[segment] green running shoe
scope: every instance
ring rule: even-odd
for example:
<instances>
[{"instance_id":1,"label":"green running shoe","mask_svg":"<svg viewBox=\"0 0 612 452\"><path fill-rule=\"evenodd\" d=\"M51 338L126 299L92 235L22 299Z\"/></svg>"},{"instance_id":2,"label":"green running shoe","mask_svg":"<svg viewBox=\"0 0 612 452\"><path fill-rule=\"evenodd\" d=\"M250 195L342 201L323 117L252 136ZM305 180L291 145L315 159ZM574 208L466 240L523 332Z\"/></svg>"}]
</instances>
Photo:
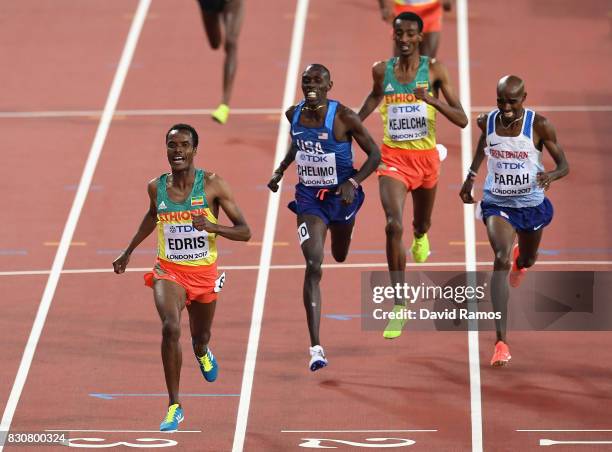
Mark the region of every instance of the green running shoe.
<instances>
[{"instance_id":1,"label":"green running shoe","mask_svg":"<svg viewBox=\"0 0 612 452\"><path fill-rule=\"evenodd\" d=\"M225 124L227 122L229 114L229 106L225 104L220 104L217 108L212 114L212 118L216 121L221 124Z\"/></svg>"},{"instance_id":2,"label":"green running shoe","mask_svg":"<svg viewBox=\"0 0 612 452\"><path fill-rule=\"evenodd\" d=\"M416 263L424 263L427 259L430 254L430 247L428 239L427 234L423 234L420 238L414 237L413 242L411 247L411 251L413 259Z\"/></svg>"},{"instance_id":3,"label":"green running shoe","mask_svg":"<svg viewBox=\"0 0 612 452\"><path fill-rule=\"evenodd\" d=\"M386 339L393 339L398 337L402 334L402 330L407 320L406 318L399 318L406 306L400 305L394 305L393 310L390 312L394 313L394 318L390 319L383 333L383 337Z\"/></svg>"}]
</instances>

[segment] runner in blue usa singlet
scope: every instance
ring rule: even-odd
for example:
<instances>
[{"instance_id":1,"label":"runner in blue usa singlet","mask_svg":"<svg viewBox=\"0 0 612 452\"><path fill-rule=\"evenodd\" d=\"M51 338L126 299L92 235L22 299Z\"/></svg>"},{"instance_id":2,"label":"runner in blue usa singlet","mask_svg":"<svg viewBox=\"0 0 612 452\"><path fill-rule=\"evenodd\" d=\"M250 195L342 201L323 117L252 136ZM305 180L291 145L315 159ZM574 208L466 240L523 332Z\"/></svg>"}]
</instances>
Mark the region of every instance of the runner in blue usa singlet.
<instances>
[{"instance_id":1,"label":"runner in blue usa singlet","mask_svg":"<svg viewBox=\"0 0 612 452\"><path fill-rule=\"evenodd\" d=\"M286 116L291 125L290 133L292 144L287 154L273 174L267 186L276 193L285 170L295 160L298 180L295 193L295 200L289 204L290 209L297 214L298 239L306 262L303 296L311 342L309 368L314 371L326 366L328 362L319 340L321 298L319 285L324 252L324 245L328 229L331 234L331 250L335 261L342 262L347 258L356 215L365 198L360 183L375 170L380 161L380 151L356 114L352 110L333 100L328 100L327 93L332 87L329 70L320 64L308 65L302 76L303 101L287 110ZM359 170L354 169L352 143L353 138L369 157Z\"/></svg>"}]
</instances>

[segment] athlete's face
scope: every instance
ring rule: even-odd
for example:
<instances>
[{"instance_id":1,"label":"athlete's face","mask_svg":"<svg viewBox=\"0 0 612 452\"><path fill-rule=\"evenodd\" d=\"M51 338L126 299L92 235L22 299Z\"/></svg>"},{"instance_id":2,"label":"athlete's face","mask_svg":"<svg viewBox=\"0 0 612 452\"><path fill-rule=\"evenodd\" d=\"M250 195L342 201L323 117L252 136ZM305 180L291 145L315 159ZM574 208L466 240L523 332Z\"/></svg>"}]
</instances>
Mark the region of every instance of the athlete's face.
<instances>
[{"instance_id":1,"label":"athlete's face","mask_svg":"<svg viewBox=\"0 0 612 452\"><path fill-rule=\"evenodd\" d=\"M197 151L193 146L193 138L189 131L181 130L173 130L169 133L166 145L167 147L167 154L171 169L176 171L189 168L193 163L193 158Z\"/></svg>"},{"instance_id":2,"label":"athlete's face","mask_svg":"<svg viewBox=\"0 0 612 452\"><path fill-rule=\"evenodd\" d=\"M518 89L506 86L498 86L497 93L497 106L500 111L505 123L512 121L520 117L523 111L523 103L526 97L526 94L523 89Z\"/></svg>"},{"instance_id":3,"label":"athlete's face","mask_svg":"<svg viewBox=\"0 0 612 452\"><path fill-rule=\"evenodd\" d=\"M331 89L332 85L328 72L322 69L315 67L308 67L302 75L302 89L305 99L307 105L314 106L324 103L327 98L327 92Z\"/></svg>"},{"instance_id":4,"label":"athlete's face","mask_svg":"<svg viewBox=\"0 0 612 452\"><path fill-rule=\"evenodd\" d=\"M393 37L396 48L401 56L409 56L418 50L419 45L423 38L423 34L418 30L418 23L414 21L402 20L399 19L394 21L393 30L394 30Z\"/></svg>"}]
</instances>

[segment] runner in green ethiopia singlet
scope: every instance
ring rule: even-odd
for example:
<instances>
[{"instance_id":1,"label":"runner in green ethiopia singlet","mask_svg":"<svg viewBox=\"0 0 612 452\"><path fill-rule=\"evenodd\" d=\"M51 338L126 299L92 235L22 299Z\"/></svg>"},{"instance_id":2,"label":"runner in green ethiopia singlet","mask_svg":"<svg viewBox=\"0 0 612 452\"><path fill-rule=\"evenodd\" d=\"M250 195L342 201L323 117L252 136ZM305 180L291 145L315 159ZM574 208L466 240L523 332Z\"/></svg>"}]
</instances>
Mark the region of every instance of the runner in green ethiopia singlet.
<instances>
[{"instance_id":1,"label":"runner in green ethiopia singlet","mask_svg":"<svg viewBox=\"0 0 612 452\"><path fill-rule=\"evenodd\" d=\"M429 71L430 59L425 56L420 56L420 63L414 80L406 85L398 82L394 74L394 67L398 59L397 56L387 61L383 85L384 91L383 103L380 108L384 131L383 143L389 147L414 150L433 150L436 145L435 131L436 109L432 106L416 98L413 93L414 89L418 87L425 87L431 95L429 80Z\"/></svg>"},{"instance_id":2,"label":"runner in green ethiopia singlet","mask_svg":"<svg viewBox=\"0 0 612 452\"><path fill-rule=\"evenodd\" d=\"M204 170L196 169L194 182L192 191L185 201L178 203L169 199L166 188L168 173L160 176L157 189L157 213L158 249L158 258L178 264L190 266L212 265L217 259L216 234L199 231L192 226L192 215L205 215L210 222L216 224L217 220L209 208L204 190Z\"/></svg>"}]
</instances>

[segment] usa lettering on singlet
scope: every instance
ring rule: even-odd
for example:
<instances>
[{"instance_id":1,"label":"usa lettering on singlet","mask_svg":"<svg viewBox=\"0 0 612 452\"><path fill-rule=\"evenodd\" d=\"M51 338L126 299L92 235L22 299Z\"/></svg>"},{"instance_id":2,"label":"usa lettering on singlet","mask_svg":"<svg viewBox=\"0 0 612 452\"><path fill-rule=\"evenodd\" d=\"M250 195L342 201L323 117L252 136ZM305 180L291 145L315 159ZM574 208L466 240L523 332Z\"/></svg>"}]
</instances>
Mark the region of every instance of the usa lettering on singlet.
<instances>
[{"instance_id":1,"label":"usa lettering on singlet","mask_svg":"<svg viewBox=\"0 0 612 452\"><path fill-rule=\"evenodd\" d=\"M333 131L333 124L338 105L337 101L329 100L327 113L322 127L316 128L306 127L299 124L299 120L304 101L298 105L292 119L291 132L292 143L297 150L295 159L299 183L308 187L326 187L335 186L347 180L354 172L352 147L350 141L336 141Z\"/></svg>"},{"instance_id":2,"label":"usa lettering on singlet","mask_svg":"<svg viewBox=\"0 0 612 452\"><path fill-rule=\"evenodd\" d=\"M542 152L537 149L533 142L533 121L536 113L531 110L525 109L521 132L518 136L508 137L498 135L495 131L496 120L499 114L499 110L494 110L488 115L485 153L488 157L487 164L488 173L484 188L484 201L508 207L526 207L540 204L544 198L544 190L537 185L537 173L544 171L542 160Z\"/></svg>"}]
</instances>

